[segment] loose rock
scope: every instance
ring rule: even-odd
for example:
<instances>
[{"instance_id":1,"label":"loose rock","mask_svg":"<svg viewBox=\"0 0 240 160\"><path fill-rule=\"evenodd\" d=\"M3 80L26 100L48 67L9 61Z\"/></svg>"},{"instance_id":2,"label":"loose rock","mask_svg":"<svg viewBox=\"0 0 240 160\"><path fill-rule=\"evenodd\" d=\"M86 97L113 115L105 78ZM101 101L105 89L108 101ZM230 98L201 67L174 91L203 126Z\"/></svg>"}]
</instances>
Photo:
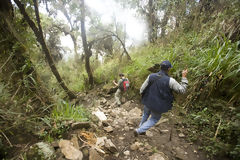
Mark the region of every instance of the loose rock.
<instances>
[{"instance_id":1,"label":"loose rock","mask_svg":"<svg viewBox=\"0 0 240 160\"><path fill-rule=\"evenodd\" d=\"M60 149L61 147L61 152L64 154L67 159L74 160L82 160L83 156L82 152L76 149L69 140L60 140L59 145Z\"/></svg>"},{"instance_id":2,"label":"loose rock","mask_svg":"<svg viewBox=\"0 0 240 160\"><path fill-rule=\"evenodd\" d=\"M79 150L80 147L79 146L77 135L73 135L72 139L71 137L71 142L72 142L74 147Z\"/></svg>"},{"instance_id":3,"label":"loose rock","mask_svg":"<svg viewBox=\"0 0 240 160\"><path fill-rule=\"evenodd\" d=\"M136 142L130 146L130 149L134 151L138 149L139 149L142 144L138 142Z\"/></svg>"},{"instance_id":4,"label":"loose rock","mask_svg":"<svg viewBox=\"0 0 240 160\"><path fill-rule=\"evenodd\" d=\"M182 133L180 133L179 136L180 138L184 138L186 136Z\"/></svg>"},{"instance_id":5,"label":"loose rock","mask_svg":"<svg viewBox=\"0 0 240 160\"><path fill-rule=\"evenodd\" d=\"M149 157L149 160L168 160L163 157L163 152L162 154L160 153L154 153L153 155Z\"/></svg>"},{"instance_id":6,"label":"loose rock","mask_svg":"<svg viewBox=\"0 0 240 160\"><path fill-rule=\"evenodd\" d=\"M160 130L161 133L168 133L170 131L168 130Z\"/></svg>"},{"instance_id":7,"label":"loose rock","mask_svg":"<svg viewBox=\"0 0 240 160\"><path fill-rule=\"evenodd\" d=\"M176 149L176 158L181 159L179 160L183 160L187 159L185 156L185 152L182 148L178 147Z\"/></svg>"},{"instance_id":8,"label":"loose rock","mask_svg":"<svg viewBox=\"0 0 240 160\"><path fill-rule=\"evenodd\" d=\"M117 152L117 148L116 147L112 142L110 139L106 139L108 140L105 140L105 146L109 151L113 153Z\"/></svg>"},{"instance_id":9,"label":"loose rock","mask_svg":"<svg viewBox=\"0 0 240 160\"><path fill-rule=\"evenodd\" d=\"M104 130L109 133L112 132L113 132L113 127L109 126L108 127L104 127Z\"/></svg>"},{"instance_id":10,"label":"loose rock","mask_svg":"<svg viewBox=\"0 0 240 160\"><path fill-rule=\"evenodd\" d=\"M125 156L129 156L130 155L130 151L126 150L128 151L123 152L123 153Z\"/></svg>"},{"instance_id":11,"label":"loose rock","mask_svg":"<svg viewBox=\"0 0 240 160\"><path fill-rule=\"evenodd\" d=\"M101 147L105 145L105 140L107 140L107 137L98 137L97 139L96 146L97 146Z\"/></svg>"},{"instance_id":12,"label":"loose rock","mask_svg":"<svg viewBox=\"0 0 240 160\"><path fill-rule=\"evenodd\" d=\"M95 111L91 113L96 116L100 121L106 121L107 119L107 118L103 112L99 110Z\"/></svg>"},{"instance_id":13,"label":"loose rock","mask_svg":"<svg viewBox=\"0 0 240 160\"><path fill-rule=\"evenodd\" d=\"M101 157L95 149L91 148L89 151L89 160L104 160L103 157Z\"/></svg>"}]
</instances>

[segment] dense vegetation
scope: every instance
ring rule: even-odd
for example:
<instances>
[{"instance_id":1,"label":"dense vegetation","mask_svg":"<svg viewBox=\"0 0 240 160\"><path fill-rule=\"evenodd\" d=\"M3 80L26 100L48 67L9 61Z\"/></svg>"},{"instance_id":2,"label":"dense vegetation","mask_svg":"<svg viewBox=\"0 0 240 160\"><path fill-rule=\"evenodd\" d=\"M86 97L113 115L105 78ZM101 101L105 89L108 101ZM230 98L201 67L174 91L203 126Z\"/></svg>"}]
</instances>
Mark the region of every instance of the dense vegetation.
<instances>
[{"instance_id":1,"label":"dense vegetation","mask_svg":"<svg viewBox=\"0 0 240 160\"><path fill-rule=\"evenodd\" d=\"M67 25L43 14L38 17L38 5L36 1L29 0L22 2L15 0L16 7L8 0L3 0L0 5L0 106L0 124L0 142L1 156L5 156L7 151L13 147L7 137L11 137L16 130L23 130L29 133L33 133L38 137L50 141L62 135L67 129L65 120L89 121L89 112L80 104L75 105L71 100L76 98L77 93L84 92L95 87L106 85L111 85L112 81L117 78L117 73L121 72L126 73L131 83L130 98L139 98L138 91L142 83L150 72L148 69L163 60L168 59L173 63L172 76L179 80L182 69L189 68L189 73L188 77L190 84L187 95L184 99L179 96L180 102L174 105L182 112L183 126L187 129L189 140L197 143L208 153L209 157L228 157L234 159L240 159L240 43L240 2L236 0L230 0L222 1L218 0L182 1L157 1L149 0L145 4L142 0L129 2L122 0L117 2L127 7L132 8L148 22L148 41L140 46L126 49L125 42L126 33L123 26L115 22L109 26L101 24L96 13L90 9L85 7L83 2L78 6L74 1L64 0L57 2L53 1L43 1L44 5L53 7L49 14L56 14L57 10L64 13L68 20ZM59 42L63 33L70 36L74 44L74 56L64 61L62 52L68 53L67 48L62 48ZM87 33L84 25L85 19L84 15L89 18L90 29ZM158 12L165 13L162 19L158 18ZM103 61L98 60L99 55L103 57Z\"/></svg>"}]
</instances>

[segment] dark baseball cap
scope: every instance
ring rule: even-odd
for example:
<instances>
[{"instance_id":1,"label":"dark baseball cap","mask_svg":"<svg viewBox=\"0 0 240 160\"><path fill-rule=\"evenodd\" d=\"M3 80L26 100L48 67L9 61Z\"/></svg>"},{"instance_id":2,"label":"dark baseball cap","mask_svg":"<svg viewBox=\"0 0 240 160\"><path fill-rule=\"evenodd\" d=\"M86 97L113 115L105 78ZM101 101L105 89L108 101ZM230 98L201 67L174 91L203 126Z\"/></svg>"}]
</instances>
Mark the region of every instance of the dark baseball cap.
<instances>
[{"instance_id":1,"label":"dark baseball cap","mask_svg":"<svg viewBox=\"0 0 240 160\"><path fill-rule=\"evenodd\" d=\"M172 67L171 63L167 60L165 61L164 61L160 63L161 69L164 69L165 70L169 68L173 68Z\"/></svg>"}]
</instances>

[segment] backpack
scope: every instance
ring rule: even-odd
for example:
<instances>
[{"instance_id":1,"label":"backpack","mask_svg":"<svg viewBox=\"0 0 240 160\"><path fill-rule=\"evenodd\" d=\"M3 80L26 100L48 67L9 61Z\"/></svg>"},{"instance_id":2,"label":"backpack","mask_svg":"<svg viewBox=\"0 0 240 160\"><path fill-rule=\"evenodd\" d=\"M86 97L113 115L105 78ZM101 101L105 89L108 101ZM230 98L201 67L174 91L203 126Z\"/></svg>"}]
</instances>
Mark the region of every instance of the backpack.
<instances>
[{"instance_id":1,"label":"backpack","mask_svg":"<svg viewBox=\"0 0 240 160\"><path fill-rule=\"evenodd\" d=\"M128 79L123 79L122 83L120 84L119 89L122 91L127 91L130 86Z\"/></svg>"}]
</instances>

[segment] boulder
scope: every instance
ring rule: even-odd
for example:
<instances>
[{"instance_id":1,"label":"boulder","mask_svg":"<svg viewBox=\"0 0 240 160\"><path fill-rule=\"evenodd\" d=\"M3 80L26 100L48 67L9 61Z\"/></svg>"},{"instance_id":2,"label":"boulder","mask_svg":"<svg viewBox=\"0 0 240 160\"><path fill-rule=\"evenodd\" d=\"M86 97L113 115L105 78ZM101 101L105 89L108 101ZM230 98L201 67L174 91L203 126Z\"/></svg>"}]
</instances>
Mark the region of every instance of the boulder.
<instances>
[{"instance_id":1,"label":"boulder","mask_svg":"<svg viewBox=\"0 0 240 160\"><path fill-rule=\"evenodd\" d=\"M74 134L71 139L71 141L74 147L79 150L80 149L77 135L75 134Z\"/></svg>"},{"instance_id":2,"label":"boulder","mask_svg":"<svg viewBox=\"0 0 240 160\"><path fill-rule=\"evenodd\" d=\"M59 143L59 148L60 146L61 151L67 159L74 160L82 160L83 156L82 152L74 147L72 143L70 142L72 141L66 140L61 139Z\"/></svg>"}]
</instances>

